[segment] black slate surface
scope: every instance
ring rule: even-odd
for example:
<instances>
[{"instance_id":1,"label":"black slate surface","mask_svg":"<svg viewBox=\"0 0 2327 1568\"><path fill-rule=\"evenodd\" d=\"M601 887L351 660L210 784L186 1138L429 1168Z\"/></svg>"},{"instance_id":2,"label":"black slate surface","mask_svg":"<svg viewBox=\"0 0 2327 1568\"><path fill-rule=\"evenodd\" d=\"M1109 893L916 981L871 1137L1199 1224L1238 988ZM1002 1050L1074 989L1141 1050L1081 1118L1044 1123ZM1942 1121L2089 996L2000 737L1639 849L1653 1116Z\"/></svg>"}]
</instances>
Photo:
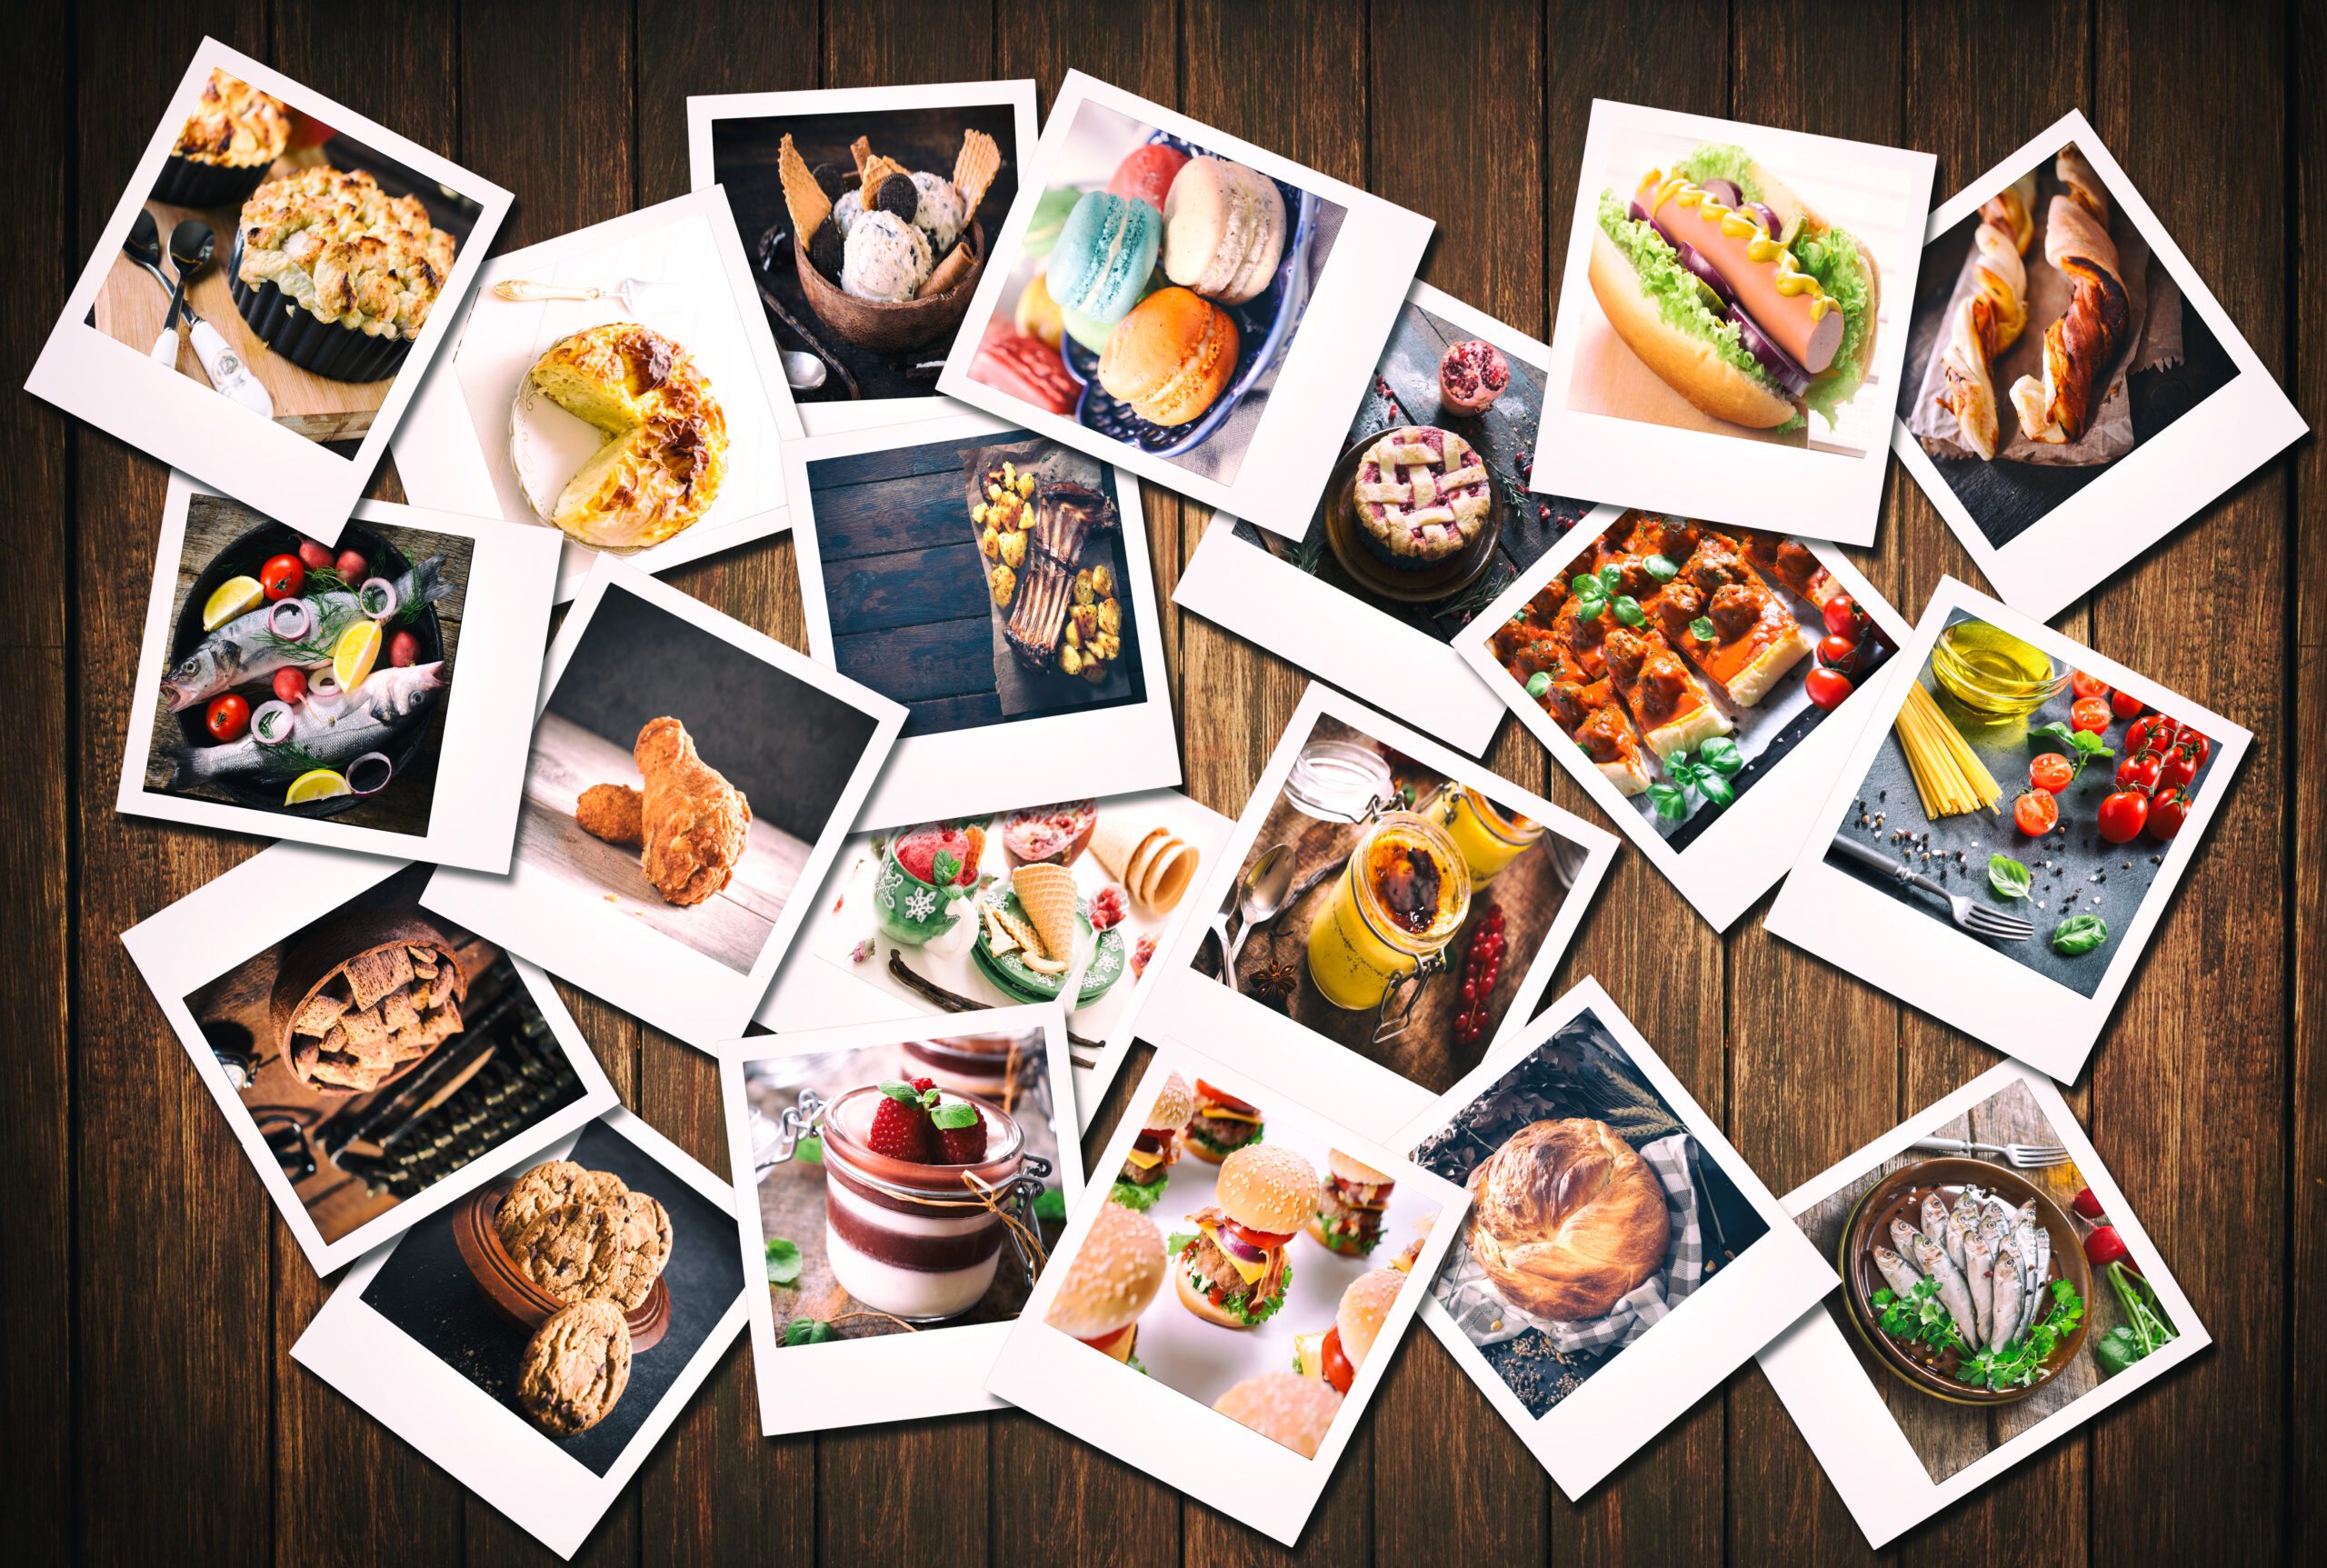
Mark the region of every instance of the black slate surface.
<instances>
[{"instance_id":1,"label":"black slate surface","mask_svg":"<svg viewBox=\"0 0 2327 1568\"><path fill-rule=\"evenodd\" d=\"M539 1434L598 1475L605 1475L744 1288L737 1223L627 1138L599 1122L586 1127L566 1157L589 1169L606 1171L662 1203L670 1214L674 1246L663 1276L672 1302L669 1327L659 1343L634 1354L626 1388L614 1411L596 1425L564 1441ZM530 1336L494 1314L459 1255L454 1237L455 1206L422 1221L405 1236L360 1298L428 1351L539 1431L513 1399L518 1363Z\"/></svg>"}]
</instances>

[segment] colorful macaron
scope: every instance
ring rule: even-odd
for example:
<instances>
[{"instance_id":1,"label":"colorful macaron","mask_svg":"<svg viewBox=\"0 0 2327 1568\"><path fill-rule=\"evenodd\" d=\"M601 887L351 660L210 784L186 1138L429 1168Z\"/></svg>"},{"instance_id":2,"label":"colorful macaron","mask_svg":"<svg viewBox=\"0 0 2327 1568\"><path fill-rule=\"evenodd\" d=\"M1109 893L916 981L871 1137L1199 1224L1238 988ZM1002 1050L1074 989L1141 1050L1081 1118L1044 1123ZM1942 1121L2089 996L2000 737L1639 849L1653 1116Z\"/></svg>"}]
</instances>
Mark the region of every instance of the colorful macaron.
<instances>
[{"instance_id":1,"label":"colorful macaron","mask_svg":"<svg viewBox=\"0 0 2327 1568\"><path fill-rule=\"evenodd\" d=\"M1138 301L1153 272L1162 238L1163 220L1147 203L1094 191L1081 197L1062 229L1047 269L1049 292L1061 306L1105 324L1121 321Z\"/></svg>"},{"instance_id":2,"label":"colorful macaron","mask_svg":"<svg viewBox=\"0 0 2327 1568\"><path fill-rule=\"evenodd\" d=\"M1241 305L1262 294L1271 283L1286 243L1286 214L1283 195L1273 179L1242 164L1210 156L1192 158L1172 182L1164 210L1163 265L1169 280L1223 304Z\"/></svg>"},{"instance_id":3,"label":"colorful macaron","mask_svg":"<svg viewBox=\"0 0 2327 1568\"><path fill-rule=\"evenodd\" d=\"M970 370L970 377L1054 414L1072 414L1079 391L1054 348L996 322L984 336Z\"/></svg>"},{"instance_id":4,"label":"colorful macaron","mask_svg":"<svg viewBox=\"0 0 2327 1568\"><path fill-rule=\"evenodd\" d=\"M1166 145L1152 143L1138 146L1121 162L1106 187L1107 192L1121 196L1145 201L1162 211L1170 188L1183 167L1189 162L1189 155Z\"/></svg>"},{"instance_id":5,"label":"colorful macaron","mask_svg":"<svg viewBox=\"0 0 2327 1568\"><path fill-rule=\"evenodd\" d=\"M1219 398L1233 376L1241 345L1236 325L1223 309L1183 287L1165 287L1146 297L1117 324L1099 363L1099 380L1108 394L1130 405L1136 415L1157 425L1175 426L1194 421Z\"/></svg>"}]
</instances>

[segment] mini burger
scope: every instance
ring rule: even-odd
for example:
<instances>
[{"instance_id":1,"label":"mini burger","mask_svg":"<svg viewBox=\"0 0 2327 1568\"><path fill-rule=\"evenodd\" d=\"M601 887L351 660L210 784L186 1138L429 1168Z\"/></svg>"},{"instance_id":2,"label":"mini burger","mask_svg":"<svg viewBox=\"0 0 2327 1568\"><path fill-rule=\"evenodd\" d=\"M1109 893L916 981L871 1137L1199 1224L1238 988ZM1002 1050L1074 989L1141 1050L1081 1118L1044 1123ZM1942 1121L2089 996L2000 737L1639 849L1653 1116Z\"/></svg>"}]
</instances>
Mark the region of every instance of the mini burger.
<instances>
[{"instance_id":1,"label":"mini burger","mask_svg":"<svg viewBox=\"0 0 2327 1568\"><path fill-rule=\"evenodd\" d=\"M1199 1159L1217 1165L1233 1152L1260 1142L1263 1129L1263 1119L1256 1106L1220 1091L1200 1078L1196 1080L1193 1118L1183 1134L1183 1141L1189 1152Z\"/></svg>"},{"instance_id":2,"label":"mini burger","mask_svg":"<svg viewBox=\"0 0 2327 1568\"><path fill-rule=\"evenodd\" d=\"M1369 1271L1350 1284L1338 1305L1334 1325L1322 1333L1296 1336L1294 1368L1305 1377L1321 1379L1341 1395L1348 1393L1408 1275L1393 1268Z\"/></svg>"},{"instance_id":3,"label":"mini burger","mask_svg":"<svg viewBox=\"0 0 2327 1568\"><path fill-rule=\"evenodd\" d=\"M1193 1112L1195 1099L1186 1081L1176 1070L1169 1074L1126 1157L1124 1164L1114 1183L1112 1195L1115 1202L1144 1212L1151 1207L1162 1193L1180 1152L1179 1138Z\"/></svg>"},{"instance_id":4,"label":"mini burger","mask_svg":"<svg viewBox=\"0 0 2327 1568\"><path fill-rule=\"evenodd\" d=\"M1250 1429L1309 1459L1314 1459L1343 1402L1341 1395L1318 1381L1279 1371L1259 1374L1233 1385L1213 1408Z\"/></svg>"},{"instance_id":5,"label":"mini burger","mask_svg":"<svg viewBox=\"0 0 2327 1568\"><path fill-rule=\"evenodd\" d=\"M1370 1255L1380 1240L1383 1209L1393 1184L1393 1179L1337 1149L1329 1151L1329 1174L1320 1184L1313 1214L1304 1228L1312 1238L1334 1252L1361 1257Z\"/></svg>"},{"instance_id":6,"label":"mini burger","mask_svg":"<svg viewBox=\"0 0 2327 1568\"><path fill-rule=\"evenodd\" d=\"M1166 1269L1162 1238L1151 1219L1113 1202L1103 1204L1097 1219L1068 1268L1045 1319L1051 1325L1119 1361L1134 1365L1138 1318L1160 1291Z\"/></svg>"},{"instance_id":7,"label":"mini burger","mask_svg":"<svg viewBox=\"0 0 2327 1568\"><path fill-rule=\"evenodd\" d=\"M1317 1180L1313 1166L1292 1150L1268 1144L1237 1150L1223 1161L1215 1186L1216 1205L1189 1217L1194 1232L1173 1237L1175 1283L1181 1301L1198 1317L1235 1330L1257 1326L1282 1306L1292 1270L1283 1252L1311 1213Z\"/></svg>"},{"instance_id":8,"label":"mini burger","mask_svg":"<svg viewBox=\"0 0 2327 1568\"><path fill-rule=\"evenodd\" d=\"M1706 143L1670 167L1647 170L1631 191L1602 190L1588 274L1593 295L1617 335L1654 374L1706 414L1751 427L1793 429L1814 409L1833 426L1836 409L1855 395L1871 368L1880 292L1880 271L1860 240L1823 221L1739 147Z\"/></svg>"}]
</instances>

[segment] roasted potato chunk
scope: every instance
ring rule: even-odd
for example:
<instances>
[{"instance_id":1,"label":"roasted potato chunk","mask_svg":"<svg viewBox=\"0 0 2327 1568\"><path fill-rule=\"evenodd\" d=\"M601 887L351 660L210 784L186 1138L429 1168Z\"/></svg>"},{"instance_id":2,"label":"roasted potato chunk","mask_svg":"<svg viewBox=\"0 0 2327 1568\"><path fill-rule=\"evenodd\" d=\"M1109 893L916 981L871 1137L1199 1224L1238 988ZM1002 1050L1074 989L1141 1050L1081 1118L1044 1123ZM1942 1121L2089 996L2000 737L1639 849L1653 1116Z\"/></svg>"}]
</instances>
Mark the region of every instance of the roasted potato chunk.
<instances>
[{"instance_id":1,"label":"roasted potato chunk","mask_svg":"<svg viewBox=\"0 0 2327 1568\"><path fill-rule=\"evenodd\" d=\"M1099 629L1110 634L1119 634L1122 628L1122 605L1116 598L1109 597L1101 601L1095 610L1095 621Z\"/></svg>"},{"instance_id":2,"label":"roasted potato chunk","mask_svg":"<svg viewBox=\"0 0 2327 1568\"><path fill-rule=\"evenodd\" d=\"M994 603L999 607L1007 608L1012 602L1016 585L1016 574L1008 564L997 564L990 574L989 582Z\"/></svg>"}]
</instances>

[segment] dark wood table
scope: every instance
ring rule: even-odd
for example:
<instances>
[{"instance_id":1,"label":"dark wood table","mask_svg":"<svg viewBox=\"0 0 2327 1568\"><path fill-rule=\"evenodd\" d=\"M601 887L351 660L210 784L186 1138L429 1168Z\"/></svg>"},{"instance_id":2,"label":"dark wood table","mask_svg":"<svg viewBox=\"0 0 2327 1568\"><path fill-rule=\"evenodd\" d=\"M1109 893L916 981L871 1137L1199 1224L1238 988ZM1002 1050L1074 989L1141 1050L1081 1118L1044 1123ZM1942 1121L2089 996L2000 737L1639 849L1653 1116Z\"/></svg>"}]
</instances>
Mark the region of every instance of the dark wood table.
<instances>
[{"instance_id":1,"label":"dark wood table","mask_svg":"<svg viewBox=\"0 0 2327 1568\"><path fill-rule=\"evenodd\" d=\"M19 386L202 34L219 35L515 191L504 245L528 245L685 191L687 94L1034 75L1048 102L1070 63L1435 217L1424 278L1540 337L1548 335L1591 99L1603 96L1932 150L1944 195L2079 105L2312 424L2327 421L2327 339L2294 329L2322 280L2305 215L2327 210L2327 12L2288 5L1773 5L1137 4L733 1L698 7L383 0L365 8L198 2L25 8L13 27L1 112L19 188L5 361ZM287 1242L221 1116L175 1045L116 934L259 850L262 841L118 816L110 804L126 724L147 717L132 683L166 477L161 465L15 392L0 440L11 489L0 621L20 643L0 848L8 896L0 971L13 1028L0 1060L0 1253L11 1264L1 1496L15 1556L37 1562L551 1562L536 1543L298 1366L287 1353L329 1290ZM2327 1016L2326 776L2312 743L2327 731L2327 532L2301 509L2327 464L2302 442L2058 619L2065 632L2237 719L2259 742L2072 1103L2215 1337L2211 1351L1904 1540L1902 1563L2290 1563L2322 1530L2327 1156L2322 1026ZM1873 1556L1758 1371L1742 1371L1579 1505L1566 1503L1426 1332L1403 1347L1295 1553L1014 1412L764 1442L744 1349L731 1353L576 1559L579 1563L1850 1563ZM1992 1053L1769 937L1757 908L1721 937L1628 850L1553 985L1596 975L1773 1188L1788 1189L1993 1064ZM1190 794L1237 813L1307 678L1166 603L1164 642ZM569 988L568 999L627 1103L698 1158L727 1167L714 1063ZM1879 545L1853 557L1893 603L1920 607L1942 572L1978 578L1930 505L1894 466ZM673 580L724 611L804 646L791 545L781 540L688 566ZM1146 489L1159 591L1167 596L1208 516ZM1523 732L1506 724L1490 765L1587 815L1593 809Z\"/></svg>"}]
</instances>

